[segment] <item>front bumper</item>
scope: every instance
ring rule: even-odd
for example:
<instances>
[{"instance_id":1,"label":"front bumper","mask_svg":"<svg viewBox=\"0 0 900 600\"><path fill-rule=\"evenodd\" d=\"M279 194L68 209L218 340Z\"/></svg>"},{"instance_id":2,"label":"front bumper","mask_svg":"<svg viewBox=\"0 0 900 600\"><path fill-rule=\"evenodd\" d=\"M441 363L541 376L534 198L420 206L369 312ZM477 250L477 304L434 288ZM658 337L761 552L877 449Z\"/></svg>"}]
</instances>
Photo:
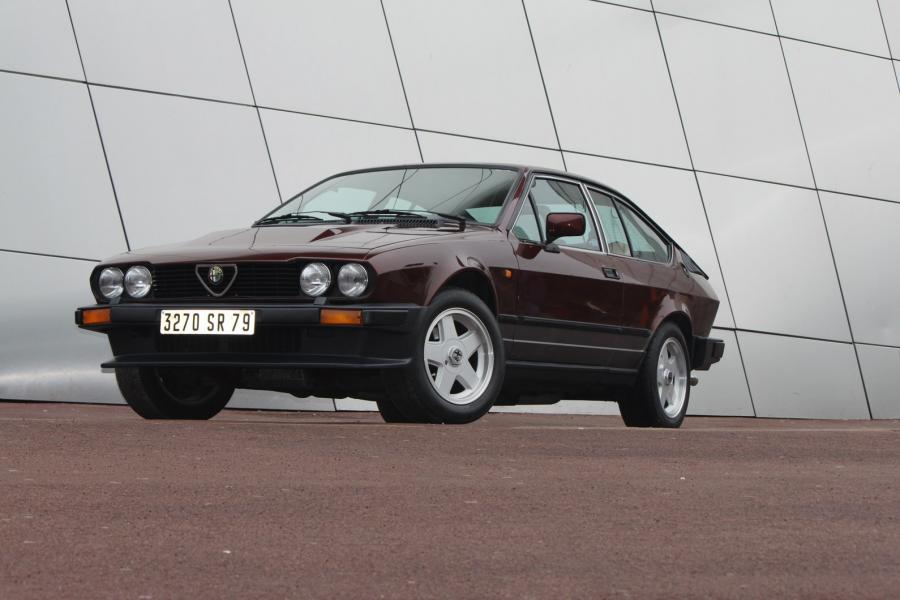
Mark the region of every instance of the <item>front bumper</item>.
<instances>
[{"instance_id":1,"label":"front bumper","mask_svg":"<svg viewBox=\"0 0 900 600\"><path fill-rule=\"evenodd\" d=\"M107 333L114 358L101 364L103 368L194 366L214 367L323 368L365 368L378 369L403 367L411 361L413 332L417 331L422 307L414 305L339 305L341 309L362 310L362 325L320 325L320 309L336 307L326 305L302 304L297 305L252 303L184 306L177 304L122 303L113 305L99 305L79 308L75 313L75 322L80 328ZM250 309L256 310L256 330L253 336L219 335L163 335L159 333L160 310L177 308ZM109 307L109 323L84 324L83 310Z\"/></svg>"},{"instance_id":2,"label":"front bumper","mask_svg":"<svg viewBox=\"0 0 900 600\"><path fill-rule=\"evenodd\" d=\"M692 370L708 370L712 365L720 360L724 353L725 344L723 340L696 336L694 339L694 345L692 357Z\"/></svg>"}]
</instances>

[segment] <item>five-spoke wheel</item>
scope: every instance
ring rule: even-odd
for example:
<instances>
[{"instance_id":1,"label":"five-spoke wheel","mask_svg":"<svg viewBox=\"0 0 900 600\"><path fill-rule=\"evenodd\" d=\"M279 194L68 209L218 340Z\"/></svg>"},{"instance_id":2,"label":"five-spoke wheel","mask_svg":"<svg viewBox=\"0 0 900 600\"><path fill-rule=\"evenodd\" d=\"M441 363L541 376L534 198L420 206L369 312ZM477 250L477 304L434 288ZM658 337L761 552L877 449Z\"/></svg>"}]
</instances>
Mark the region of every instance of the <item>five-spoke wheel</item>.
<instances>
[{"instance_id":1,"label":"five-spoke wheel","mask_svg":"<svg viewBox=\"0 0 900 600\"><path fill-rule=\"evenodd\" d=\"M640 427L679 427L684 419L688 404L690 392L690 357L684 335L680 328L671 322L665 322L660 326L648 345L635 385L624 392L619 402L620 412L626 425Z\"/></svg>"},{"instance_id":2,"label":"five-spoke wheel","mask_svg":"<svg viewBox=\"0 0 900 600\"><path fill-rule=\"evenodd\" d=\"M681 343L673 337L664 340L657 362L657 389L659 402L664 413L669 417L674 419L680 414L686 398L689 385L687 366L687 359Z\"/></svg>"},{"instance_id":3,"label":"five-spoke wheel","mask_svg":"<svg viewBox=\"0 0 900 600\"><path fill-rule=\"evenodd\" d=\"M493 344L486 327L478 317L468 310L454 307L443 311L432 320L424 343L424 366L430 383L443 399L453 404L464 405L478 399L489 384L493 375L494 353Z\"/></svg>"},{"instance_id":4,"label":"five-spoke wheel","mask_svg":"<svg viewBox=\"0 0 900 600\"><path fill-rule=\"evenodd\" d=\"M439 293L427 308L416 335L418 348L409 367L401 373L385 372L386 398L378 403L383 416L389 422L467 423L476 420L490 409L501 387L504 373L504 356L499 327L492 312L479 297L465 290L451 288Z\"/></svg>"}]
</instances>

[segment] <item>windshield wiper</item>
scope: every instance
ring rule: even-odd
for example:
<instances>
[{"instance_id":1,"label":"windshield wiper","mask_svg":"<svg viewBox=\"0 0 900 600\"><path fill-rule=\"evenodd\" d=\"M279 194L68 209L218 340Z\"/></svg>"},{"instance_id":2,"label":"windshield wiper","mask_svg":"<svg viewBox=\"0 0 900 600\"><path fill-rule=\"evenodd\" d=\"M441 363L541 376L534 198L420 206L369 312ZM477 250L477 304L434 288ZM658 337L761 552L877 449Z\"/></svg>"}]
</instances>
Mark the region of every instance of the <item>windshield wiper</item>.
<instances>
[{"instance_id":1,"label":"windshield wiper","mask_svg":"<svg viewBox=\"0 0 900 600\"><path fill-rule=\"evenodd\" d=\"M324 221L326 220L308 213L286 213L286 214L264 217L255 222L254 226L287 222L310 221ZM348 214L339 212L320 212L324 214L337 217L341 219L347 224L353 222Z\"/></svg>"},{"instance_id":2,"label":"windshield wiper","mask_svg":"<svg viewBox=\"0 0 900 600\"><path fill-rule=\"evenodd\" d=\"M358 216L375 216L384 215L402 217L413 217L421 219L427 214L435 215L444 219L453 221L459 224L459 230L464 231L467 221L465 217L429 210L410 209L406 210L396 209L378 209L372 210L359 211L348 213L349 217Z\"/></svg>"}]
</instances>

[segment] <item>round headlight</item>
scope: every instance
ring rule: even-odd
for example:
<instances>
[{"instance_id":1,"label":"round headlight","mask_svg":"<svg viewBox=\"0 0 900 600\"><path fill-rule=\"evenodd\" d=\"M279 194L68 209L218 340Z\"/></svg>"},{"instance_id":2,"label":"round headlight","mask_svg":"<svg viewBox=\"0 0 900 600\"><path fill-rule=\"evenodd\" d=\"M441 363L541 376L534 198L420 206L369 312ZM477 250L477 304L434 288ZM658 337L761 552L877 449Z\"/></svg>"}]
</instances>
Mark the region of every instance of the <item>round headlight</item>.
<instances>
[{"instance_id":1,"label":"round headlight","mask_svg":"<svg viewBox=\"0 0 900 600\"><path fill-rule=\"evenodd\" d=\"M300 285L303 292L310 296L319 296L327 291L331 284L331 273L329 268L324 263L316 262L307 265L302 271L300 277Z\"/></svg>"},{"instance_id":2,"label":"round headlight","mask_svg":"<svg viewBox=\"0 0 900 600\"><path fill-rule=\"evenodd\" d=\"M112 267L110 268L104 268L99 275L98 286L101 293L106 299L112 299L121 296L123 289L123 272L118 268Z\"/></svg>"},{"instance_id":3,"label":"round headlight","mask_svg":"<svg viewBox=\"0 0 900 600\"><path fill-rule=\"evenodd\" d=\"M366 290L368 283L368 274L366 270L362 265L355 263L348 263L340 268L337 279L339 291L343 294L350 297L355 297L360 295Z\"/></svg>"},{"instance_id":4,"label":"round headlight","mask_svg":"<svg viewBox=\"0 0 900 600\"><path fill-rule=\"evenodd\" d=\"M134 298L141 298L147 295L151 289L152 279L149 269L143 266L134 266L129 268L124 278L125 288L128 294Z\"/></svg>"}]
</instances>

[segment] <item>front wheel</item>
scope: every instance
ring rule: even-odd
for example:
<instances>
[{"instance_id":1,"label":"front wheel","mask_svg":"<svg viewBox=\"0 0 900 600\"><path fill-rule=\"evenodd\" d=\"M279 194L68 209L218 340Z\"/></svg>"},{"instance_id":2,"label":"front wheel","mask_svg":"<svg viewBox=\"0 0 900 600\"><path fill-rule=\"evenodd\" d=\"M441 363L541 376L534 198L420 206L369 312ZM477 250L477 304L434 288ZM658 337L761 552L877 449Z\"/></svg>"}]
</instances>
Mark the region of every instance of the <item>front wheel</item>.
<instances>
[{"instance_id":1,"label":"front wheel","mask_svg":"<svg viewBox=\"0 0 900 600\"><path fill-rule=\"evenodd\" d=\"M386 423L409 423L426 422L422 419L415 419L408 417L396 406L394 402L388 399L380 399L376 401L378 411Z\"/></svg>"},{"instance_id":2,"label":"front wheel","mask_svg":"<svg viewBox=\"0 0 900 600\"><path fill-rule=\"evenodd\" d=\"M650 427L673 428L680 427L687 410L690 393L690 358L684 336L680 328L671 323L664 323L657 331L649 344L635 386L627 392L619 402L620 413L626 425L630 427Z\"/></svg>"},{"instance_id":3,"label":"front wheel","mask_svg":"<svg viewBox=\"0 0 900 600\"><path fill-rule=\"evenodd\" d=\"M476 420L489 411L502 385L505 369L505 359L501 334L495 317L483 301L470 292L459 289L449 289L439 294L425 312L416 335L413 358L409 366L401 376L388 378L388 393L393 404L410 422L467 423Z\"/></svg>"},{"instance_id":4,"label":"front wheel","mask_svg":"<svg viewBox=\"0 0 900 600\"><path fill-rule=\"evenodd\" d=\"M120 391L128 404L137 414L147 419L194 419L199 420L211 418L223 409L232 396L234 389L219 372L208 369L174 368L118 368L115 373Z\"/></svg>"}]
</instances>

